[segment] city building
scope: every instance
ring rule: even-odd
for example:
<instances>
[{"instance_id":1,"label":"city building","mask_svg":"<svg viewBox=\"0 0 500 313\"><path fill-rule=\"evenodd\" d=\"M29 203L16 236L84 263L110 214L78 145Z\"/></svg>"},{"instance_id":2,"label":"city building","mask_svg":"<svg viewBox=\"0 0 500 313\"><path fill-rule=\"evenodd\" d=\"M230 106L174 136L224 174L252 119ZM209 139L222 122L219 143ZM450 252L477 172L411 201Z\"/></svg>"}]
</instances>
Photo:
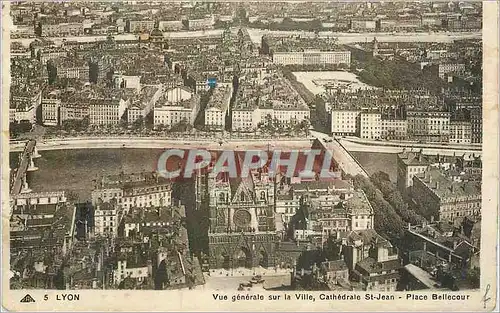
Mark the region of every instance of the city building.
<instances>
[{"instance_id":1,"label":"city building","mask_svg":"<svg viewBox=\"0 0 500 313\"><path fill-rule=\"evenodd\" d=\"M360 123L359 124L359 137L366 139L380 139L381 137L382 124L381 119L381 113L376 111L362 111L359 116Z\"/></svg>"},{"instance_id":2,"label":"city building","mask_svg":"<svg viewBox=\"0 0 500 313\"><path fill-rule=\"evenodd\" d=\"M127 122L130 124L135 122L138 120L144 120L148 114L152 111L155 105L162 95L163 93L163 88L160 84L160 86L146 86L142 87L140 93L137 97L133 98L129 107L127 111Z\"/></svg>"},{"instance_id":3,"label":"city building","mask_svg":"<svg viewBox=\"0 0 500 313\"><path fill-rule=\"evenodd\" d=\"M381 127L380 136L382 139L393 140L403 140L407 139L407 134L408 124L406 119L401 118L397 118L382 116L381 123Z\"/></svg>"},{"instance_id":4,"label":"city building","mask_svg":"<svg viewBox=\"0 0 500 313\"><path fill-rule=\"evenodd\" d=\"M133 75L135 76L127 75L123 75L122 73L118 72L114 72L113 75L112 80L116 88L120 88L131 89L135 90L138 92L142 91L141 90L141 76Z\"/></svg>"},{"instance_id":5,"label":"city building","mask_svg":"<svg viewBox=\"0 0 500 313\"><path fill-rule=\"evenodd\" d=\"M349 65L351 60L350 55L350 51L323 51L315 49L311 49L301 52L297 52L293 51L289 52L273 52L272 57L273 63L283 65L315 65L340 64L344 64Z\"/></svg>"},{"instance_id":6,"label":"city building","mask_svg":"<svg viewBox=\"0 0 500 313\"><path fill-rule=\"evenodd\" d=\"M465 64L459 63L440 63L438 66L438 76L442 79L444 79L446 75L451 74L460 74L465 72Z\"/></svg>"},{"instance_id":7,"label":"city building","mask_svg":"<svg viewBox=\"0 0 500 313\"><path fill-rule=\"evenodd\" d=\"M449 125L450 133L449 142L459 144L467 144L471 143L472 139L472 126L470 121L462 120L451 120Z\"/></svg>"},{"instance_id":8,"label":"city building","mask_svg":"<svg viewBox=\"0 0 500 313\"><path fill-rule=\"evenodd\" d=\"M403 151L397 155L398 160L397 163L397 185L401 192L406 192L408 187L413 186L413 178L415 175L419 175L430 169L442 169L446 170L453 169L462 175L463 174L471 176L467 179L476 180L481 180L482 164L480 156L474 154L466 155L468 154L450 156L434 155L424 155L421 150L417 151L403 149Z\"/></svg>"},{"instance_id":9,"label":"city building","mask_svg":"<svg viewBox=\"0 0 500 313\"><path fill-rule=\"evenodd\" d=\"M187 23L189 30L199 30L212 29L214 24L215 24L215 19L213 15L212 16L208 16L201 18L188 18Z\"/></svg>"},{"instance_id":10,"label":"city building","mask_svg":"<svg viewBox=\"0 0 500 313\"><path fill-rule=\"evenodd\" d=\"M153 20L146 19L140 18L133 18L126 21L125 31L129 33L148 33L152 31L155 27L156 22Z\"/></svg>"},{"instance_id":11,"label":"city building","mask_svg":"<svg viewBox=\"0 0 500 313\"><path fill-rule=\"evenodd\" d=\"M69 58L60 59L54 60L49 65L54 67L56 72L59 79L78 79L86 81L89 81L89 63L85 60Z\"/></svg>"},{"instance_id":12,"label":"city building","mask_svg":"<svg viewBox=\"0 0 500 313\"><path fill-rule=\"evenodd\" d=\"M283 127L300 123L310 118L310 109L302 98L286 79L277 73L274 73L258 81L258 85L249 84L240 85L232 111L232 131L250 132L263 127Z\"/></svg>"},{"instance_id":13,"label":"city building","mask_svg":"<svg viewBox=\"0 0 500 313\"><path fill-rule=\"evenodd\" d=\"M397 173L397 181L398 187L400 191L405 192L407 188L413 186L413 177L418 174L425 172L430 164L428 157L424 155L420 152L407 151L403 148L403 152L398 154L397 165L398 172Z\"/></svg>"},{"instance_id":14,"label":"city building","mask_svg":"<svg viewBox=\"0 0 500 313\"><path fill-rule=\"evenodd\" d=\"M407 114L408 132L408 139L416 140L426 142L448 142L450 134L450 112L444 111L434 111L430 110L426 111L418 111L408 110Z\"/></svg>"},{"instance_id":15,"label":"city building","mask_svg":"<svg viewBox=\"0 0 500 313\"><path fill-rule=\"evenodd\" d=\"M11 44L10 51L10 55L11 59L29 59L32 57L30 49L26 47L19 43L14 42Z\"/></svg>"},{"instance_id":16,"label":"city building","mask_svg":"<svg viewBox=\"0 0 500 313\"><path fill-rule=\"evenodd\" d=\"M430 164L427 156L420 151L412 152L414 151L407 151L403 148L403 152L398 154L397 165L397 181L398 187L401 192L406 192L407 188L413 186L413 177L418 174L425 172Z\"/></svg>"},{"instance_id":17,"label":"city building","mask_svg":"<svg viewBox=\"0 0 500 313\"><path fill-rule=\"evenodd\" d=\"M297 213L300 208L301 200L303 196L307 196L313 205L319 209L331 210L335 206L353 196L354 192L353 188L348 182L340 180L336 180L329 182L301 180L300 182L293 182L290 184L279 183L277 187L276 205L275 212L280 215L282 220L285 225L289 224L293 216Z\"/></svg>"},{"instance_id":18,"label":"city building","mask_svg":"<svg viewBox=\"0 0 500 313\"><path fill-rule=\"evenodd\" d=\"M400 285L402 285L401 289L406 291L429 290L436 290L438 286L432 275L416 265L412 264L408 264L403 267L401 275Z\"/></svg>"},{"instance_id":19,"label":"city building","mask_svg":"<svg viewBox=\"0 0 500 313\"><path fill-rule=\"evenodd\" d=\"M104 202L109 202L115 198L118 206L127 210L133 207L168 206L172 203L171 187L171 183L156 173L151 173L141 172L143 173L121 174L110 176L106 176L97 182L92 194L92 203L97 203L101 200Z\"/></svg>"},{"instance_id":20,"label":"city building","mask_svg":"<svg viewBox=\"0 0 500 313\"><path fill-rule=\"evenodd\" d=\"M115 202L107 202L97 201L94 208L94 235L99 236L114 238L118 236L118 228L120 220L120 211Z\"/></svg>"},{"instance_id":21,"label":"city building","mask_svg":"<svg viewBox=\"0 0 500 313\"><path fill-rule=\"evenodd\" d=\"M57 279L57 272L63 269L64 260L69 254L72 249L74 242L76 207L68 202L64 192L29 192L18 194L12 197L9 224L10 236L10 254L12 278L34 288L50 289L63 287Z\"/></svg>"},{"instance_id":22,"label":"city building","mask_svg":"<svg viewBox=\"0 0 500 313\"><path fill-rule=\"evenodd\" d=\"M230 103L233 91L233 88L229 85L217 85L213 92L205 110L205 126L215 129L221 130L225 129L226 117L229 112Z\"/></svg>"},{"instance_id":23,"label":"city building","mask_svg":"<svg viewBox=\"0 0 500 313\"><path fill-rule=\"evenodd\" d=\"M326 282L330 286L340 285L341 286L345 285L349 285L349 269L343 258L339 260L329 261L322 262L320 266L320 272L322 275L322 280ZM330 287L331 290L335 290L335 288Z\"/></svg>"},{"instance_id":24,"label":"city building","mask_svg":"<svg viewBox=\"0 0 500 313\"><path fill-rule=\"evenodd\" d=\"M200 109L200 96L183 87L177 87L166 91L164 98L165 102L163 102L161 98L154 108L154 126L156 127L160 126L171 127L180 123L185 123L188 125L193 125Z\"/></svg>"},{"instance_id":25,"label":"city building","mask_svg":"<svg viewBox=\"0 0 500 313\"><path fill-rule=\"evenodd\" d=\"M132 207L122 219L123 229L123 237L134 237L143 232L147 232L153 229L168 233L171 235L175 232L175 223L185 216L185 211L184 207L165 206L159 207L152 206L154 207Z\"/></svg>"},{"instance_id":26,"label":"city building","mask_svg":"<svg viewBox=\"0 0 500 313\"><path fill-rule=\"evenodd\" d=\"M152 275L151 270L151 266L146 258L135 253L131 256L126 253L122 253L118 256L117 267L113 272L114 284L118 287L126 278L134 281L134 283L141 283L148 277Z\"/></svg>"},{"instance_id":27,"label":"city building","mask_svg":"<svg viewBox=\"0 0 500 313\"><path fill-rule=\"evenodd\" d=\"M296 214L300 207L300 198L294 198L292 194L288 193L280 193L276 195L276 204L275 211L277 215L281 217L281 219L285 226L291 221L292 217Z\"/></svg>"},{"instance_id":28,"label":"city building","mask_svg":"<svg viewBox=\"0 0 500 313\"><path fill-rule=\"evenodd\" d=\"M395 291L399 281L400 275L399 271L402 266L398 256L398 251L389 241L381 236L371 228L365 230L351 231L342 241L344 259L351 272L350 276L352 280L359 281L362 285L364 291Z\"/></svg>"},{"instance_id":29,"label":"city building","mask_svg":"<svg viewBox=\"0 0 500 313\"><path fill-rule=\"evenodd\" d=\"M197 195L197 207L202 210L208 210L210 223L208 233L209 265L211 269L224 268L228 269L242 267L251 268L261 266L266 268L275 266L275 252L276 244L279 240L276 228L274 205L274 183L265 171L253 171L246 177L229 178L224 175L220 177L211 177L207 174L199 173L197 177L196 191ZM238 161L242 162L239 156L235 155Z\"/></svg>"},{"instance_id":30,"label":"city building","mask_svg":"<svg viewBox=\"0 0 500 313\"><path fill-rule=\"evenodd\" d=\"M331 126L331 131L332 135L337 136L353 136L359 134L359 116L361 112L360 110L354 110L338 108L333 108L328 112L330 112Z\"/></svg>"},{"instance_id":31,"label":"city building","mask_svg":"<svg viewBox=\"0 0 500 313\"><path fill-rule=\"evenodd\" d=\"M158 23L158 29L161 31L178 31L182 30L183 26L183 24L181 20L180 19L178 20L160 20Z\"/></svg>"},{"instance_id":32,"label":"city building","mask_svg":"<svg viewBox=\"0 0 500 313\"><path fill-rule=\"evenodd\" d=\"M334 64L338 65L343 64L349 66L351 62L351 52L347 50L343 50L336 42L330 39L314 38L295 38L297 37L276 38L268 36L262 36L262 48L264 52L272 57L273 63L283 65L330 65Z\"/></svg>"},{"instance_id":33,"label":"city building","mask_svg":"<svg viewBox=\"0 0 500 313\"><path fill-rule=\"evenodd\" d=\"M300 207L295 216L291 218L290 228L294 229L293 240L315 242L317 239L322 245L329 237L340 238L342 233L359 230L372 229L374 224L373 217L373 209L362 191L355 191L350 187L346 190L334 190L333 194L324 193L322 194L317 191L306 192L300 199ZM340 181L339 183L347 184L349 183Z\"/></svg>"},{"instance_id":34,"label":"city building","mask_svg":"<svg viewBox=\"0 0 500 313\"><path fill-rule=\"evenodd\" d=\"M474 238L481 235L475 232L480 228L475 226L480 223L480 219L475 219L471 234L467 235L460 231L460 225L446 221L429 223L425 223L420 225L409 225L405 230L405 235L402 239L408 244L404 247L407 251L409 264L419 267L423 271L431 275L430 276L424 275L435 281L434 286L439 280L436 273L440 267L449 267L450 265L460 270L466 269L479 268L478 256L480 248L477 242L474 242Z\"/></svg>"},{"instance_id":35,"label":"city building","mask_svg":"<svg viewBox=\"0 0 500 313\"><path fill-rule=\"evenodd\" d=\"M470 120L471 124L471 143L481 143L483 131L482 126L482 100L481 96L466 95L462 95L457 97L452 96L451 101L452 106L454 111L458 112L462 110L468 111L468 117L464 120Z\"/></svg>"},{"instance_id":36,"label":"city building","mask_svg":"<svg viewBox=\"0 0 500 313\"><path fill-rule=\"evenodd\" d=\"M106 55L99 54L91 57L89 63L89 81L95 84L103 82L107 80L109 75L112 71L112 67L111 58Z\"/></svg>"},{"instance_id":37,"label":"city building","mask_svg":"<svg viewBox=\"0 0 500 313\"><path fill-rule=\"evenodd\" d=\"M61 100L60 111L60 124L64 123L64 121L73 120L82 120L86 118L89 118L90 114L90 108L88 100L82 103L79 99L68 99L65 101Z\"/></svg>"},{"instance_id":38,"label":"city building","mask_svg":"<svg viewBox=\"0 0 500 313\"><path fill-rule=\"evenodd\" d=\"M42 110L42 116L41 120L43 125L51 126L55 126L59 125L59 111L61 104L61 100L60 96L61 92L60 90L54 90L45 95L42 96L41 104Z\"/></svg>"},{"instance_id":39,"label":"city building","mask_svg":"<svg viewBox=\"0 0 500 313\"><path fill-rule=\"evenodd\" d=\"M42 97L42 91L44 87L44 84L33 83L35 84L10 85L10 93L9 106L12 111L13 115L13 119L10 118L11 121L19 122L22 121L28 121L31 123L35 123L36 119L37 110L41 103Z\"/></svg>"},{"instance_id":40,"label":"city building","mask_svg":"<svg viewBox=\"0 0 500 313\"><path fill-rule=\"evenodd\" d=\"M460 220L467 216L474 216L480 214L481 204L481 180L471 179L466 175L462 175L459 170L452 167L448 170L444 170L436 168L429 169L422 173L413 176L412 198L419 206L423 216L429 218L433 218L437 221L456 220Z\"/></svg>"},{"instance_id":41,"label":"city building","mask_svg":"<svg viewBox=\"0 0 500 313\"><path fill-rule=\"evenodd\" d=\"M482 19L477 17L470 17L472 18L452 19L448 19L446 22L447 26L450 31L474 31L481 30L482 28Z\"/></svg>"},{"instance_id":42,"label":"city building","mask_svg":"<svg viewBox=\"0 0 500 313\"><path fill-rule=\"evenodd\" d=\"M414 31L421 28L422 24L421 16L413 16L409 16L394 18L383 18L378 21L379 27L378 27L380 31L387 31L385 32L394 31Z\"/></svg>"},{"instance_id":43,"label":"city building","mask_svg":"<svg viewBox=\"0 0 500 313\"><path fill-rule=\"evenodd\" d=\"M372 19L366 19L360 18L362 19L351 19L350 22L350 30L355 31L360 31L358 32L365 31L375 31L376 29L376 20Z\"/></svg>"},{"instance_id":44,"label":"city building","mask_svg":"<svg viewBox=\"0 0 500 313\"><path fill-rule=\"evenodd\" d=\"M116 95L111 98L91 99L89 105L89 116L90 124L95 125L118 125L122 119L126 111L130 104L130 99L125 100L120 95Z\"/></svg>"},{"instance_id":45,"label":"city building","mask_svg":"<svg viewBox=\"0 0 500 313\"><path fill-rule=\"evenodd\" d=\"M38 23L38 32L41 37L55 37L72 36L76 36L83 35L84 31L83 20L76 21L70 21L74 19L63 20L57 19L45 19Z\"/></svg>"}]
</instances>

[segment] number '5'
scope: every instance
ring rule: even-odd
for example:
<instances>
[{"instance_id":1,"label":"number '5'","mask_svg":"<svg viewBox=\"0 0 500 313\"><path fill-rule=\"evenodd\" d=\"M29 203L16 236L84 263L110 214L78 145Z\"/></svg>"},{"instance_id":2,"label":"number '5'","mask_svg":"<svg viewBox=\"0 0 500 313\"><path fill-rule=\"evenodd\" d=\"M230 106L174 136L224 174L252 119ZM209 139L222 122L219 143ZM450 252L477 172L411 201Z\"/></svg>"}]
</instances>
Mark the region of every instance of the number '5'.
<instances>
[{"instance_id":1,"label":"number '5'","mask_svg":"<svg viewBox=\"0 0 500 313\"><path fill-rule=\"evenodd\" d=\"M44 294L44 300L47 301L49 297L48 297L47 293L45 296Z\"/></svg>"}]
</instances>

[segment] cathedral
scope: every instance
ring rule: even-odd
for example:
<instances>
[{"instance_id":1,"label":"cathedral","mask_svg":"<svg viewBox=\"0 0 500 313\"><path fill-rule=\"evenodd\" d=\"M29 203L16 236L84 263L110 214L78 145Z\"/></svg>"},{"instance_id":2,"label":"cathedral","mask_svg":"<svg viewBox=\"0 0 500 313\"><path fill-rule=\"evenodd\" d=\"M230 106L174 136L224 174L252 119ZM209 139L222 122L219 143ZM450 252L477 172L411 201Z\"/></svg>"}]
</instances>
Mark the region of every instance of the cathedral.
<instances>
[{"instance_id":1,"label":"cathedral","mask_svg":"<svg viewBox=\"0 0 500 313\"><path fill-rule=\"evenodd\" d=\"M199 209L208 210L209 214L209 262L210 268L231 268L244 267L251 268L261 266L265 268L275 266L275 251L276 243L281 239L276 230L275 203L275 181L269 177L265 169L253 172L245 178L233 178L223 175L212 177L208 174L198 175L196 184L197 192L197 198Z\"/></svg>"}]
</instances>

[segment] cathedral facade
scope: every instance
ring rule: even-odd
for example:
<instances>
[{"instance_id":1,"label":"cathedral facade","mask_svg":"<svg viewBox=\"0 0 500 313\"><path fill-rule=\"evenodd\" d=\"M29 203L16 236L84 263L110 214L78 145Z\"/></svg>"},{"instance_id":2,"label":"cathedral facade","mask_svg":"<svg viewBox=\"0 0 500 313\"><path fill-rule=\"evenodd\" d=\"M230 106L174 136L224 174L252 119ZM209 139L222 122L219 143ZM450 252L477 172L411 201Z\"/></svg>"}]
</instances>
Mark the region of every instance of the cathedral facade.
<instances>
[{"instance_id":1,"label":"cathedral facade","mask_svg":"<svg viewBox=\"0 0 500 313\"><path fill-rule=\"evenodd\" d=\"M275 255L275 250L280 237L277 233L275 211L275 185L268 175L262 172L251 173L247 178L239 178L199 176L197 184L198 193L206 195L200 198L200 209L208 210L209 222L208 240L209 262L210 268L231 268L244 267L251 268L261 266L266 268L274 266L276 262Z\"/></svg>"}]
</instances>

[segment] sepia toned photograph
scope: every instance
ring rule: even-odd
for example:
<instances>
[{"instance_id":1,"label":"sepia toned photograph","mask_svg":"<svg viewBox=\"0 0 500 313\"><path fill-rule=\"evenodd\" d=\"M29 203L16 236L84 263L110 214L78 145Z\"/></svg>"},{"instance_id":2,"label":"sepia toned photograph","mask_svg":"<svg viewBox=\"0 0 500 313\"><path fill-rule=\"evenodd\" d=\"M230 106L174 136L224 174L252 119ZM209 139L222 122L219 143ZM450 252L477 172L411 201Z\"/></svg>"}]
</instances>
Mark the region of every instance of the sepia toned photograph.
<instances>
[{"instance_id":1,"label":"sepia toned photograph","mask_svg":"<svg viewBox=\"0 0 500 313\"><path fill-rule=\"evenodd\" d=\"M486 2L474 1L217 2L197 1L11 1L2 7L2 101L2 160L3 286L15 293L15 310L28 311L55 302L61 307L85 309L93 297L121 290L134 299L149 299L143 291L162 291L149 300L154 309L165 310L175 304L158 304L174 292L183 292L182 301L197 302L222 310L226 301L243 310L255 310L257 303L277 308L301 302L299 310L314 311L317 304L335 311L335 301L347 301L352 311L383 300L388 311L392 302L427 305L421 310L443 310L443 304L487 310L495 308L497 284L495 250L498 230L495 179L491 185L483 185L485 175L497 175L498 105L490 101L486 110L483 73L497 69L497 55L484 50ZM104 310L133 309L115 301L111 308L103 301L92 306Z\"/></svg>"}]
</instances>

